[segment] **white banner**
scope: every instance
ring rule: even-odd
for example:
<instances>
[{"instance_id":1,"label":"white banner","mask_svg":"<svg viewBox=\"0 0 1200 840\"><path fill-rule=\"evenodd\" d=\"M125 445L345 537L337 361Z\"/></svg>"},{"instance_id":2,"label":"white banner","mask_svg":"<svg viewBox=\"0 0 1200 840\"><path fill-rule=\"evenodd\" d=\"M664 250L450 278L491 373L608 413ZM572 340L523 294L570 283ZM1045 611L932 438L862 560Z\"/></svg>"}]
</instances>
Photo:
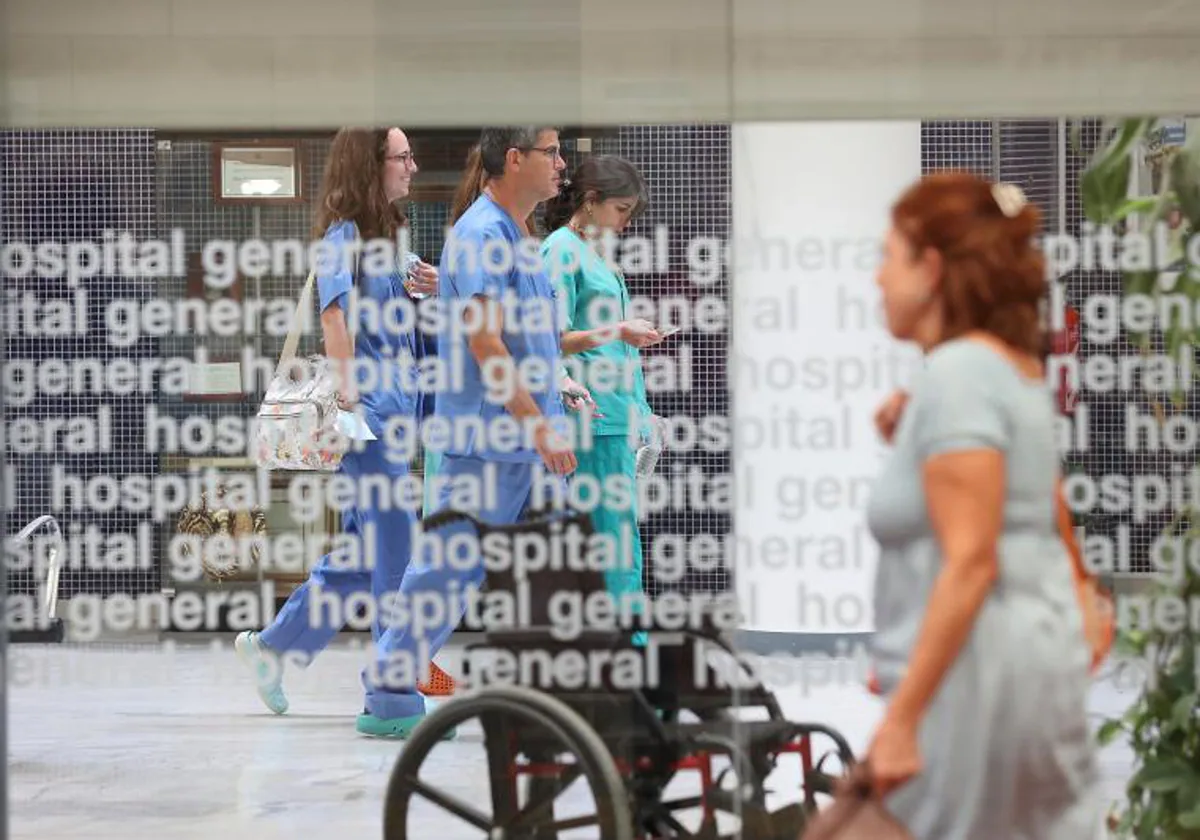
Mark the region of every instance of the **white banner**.
<instances>
[{"instance_id":1,"label":"white banner","mask_svg":"<svg viewBox=\"0 0 1200 840\"><path fill-rule=\"evenodd\" d=\"M877 550L866 528L864 508L884 450L873 428L873 414L882 400L905 381L914 353L891 338L881 319L875 277L892 202L921 174L919 122L738 124L733 130L733 339L730 363L733 413L739 429L761 428L765 434L743 433L733 453L740 498L734 520L737 543L735 583L748 630L795 633L856 633L872 631L871 593Z\"/></svg>"}]
</instances>

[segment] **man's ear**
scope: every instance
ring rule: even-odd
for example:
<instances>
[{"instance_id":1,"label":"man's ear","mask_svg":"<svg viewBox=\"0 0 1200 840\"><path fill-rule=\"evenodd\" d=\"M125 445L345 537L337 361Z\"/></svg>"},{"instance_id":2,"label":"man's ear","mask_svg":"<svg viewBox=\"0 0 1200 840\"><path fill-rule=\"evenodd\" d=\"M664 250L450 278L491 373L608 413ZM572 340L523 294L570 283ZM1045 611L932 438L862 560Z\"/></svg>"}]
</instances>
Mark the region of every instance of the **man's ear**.
<instances>
[{"instance_id":1,"label":"man's ear","mask_svg":"<svg viewBox=\"0 0 1200 840\"><path fill-rule=\"evenodd\" d=\"M515 168L519 169L522 159L522 152L514 147L507 150L505 158L507 163Z\"/></svg>"}]
</instances>

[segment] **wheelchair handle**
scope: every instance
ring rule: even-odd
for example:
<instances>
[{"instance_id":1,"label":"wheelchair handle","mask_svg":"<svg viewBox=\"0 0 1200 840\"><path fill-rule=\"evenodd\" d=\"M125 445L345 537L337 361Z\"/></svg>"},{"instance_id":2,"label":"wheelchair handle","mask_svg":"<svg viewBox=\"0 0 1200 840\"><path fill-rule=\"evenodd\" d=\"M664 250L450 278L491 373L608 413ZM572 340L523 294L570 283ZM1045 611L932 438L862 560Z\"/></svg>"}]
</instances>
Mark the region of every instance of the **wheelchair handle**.
<instances>
[{"instance_id":1,"label":"wheelchair handle","mask_svg":"<svg viewBox=\"0 0 1200 840\"><path fill-rule=\"evenodd\" d=\"M456 509L445 509L422 519L421 522L423 529L428 530L463 521L469 522L478 530L497 527L513 527L518 525L542 523L556 518L564 522L583 521L588 517L586 513L571 511L555 516L536 513L523 515L517 522L504 526L498 526L488 523L471 513Z\"/></svg>"},{"instance_id":2,"label":"wheelchair handle","mask_svg":"<svg viewBox=\"0 0 1200 840\"><path fill-rule=\"evenodd\" d=\"M423 519L421 523L424 530L428 530L461 521L466 521L475 526L477 530L484 528L486 523L469 513L453 509L447 509L435 513Z\"/></svg>"}]
</instances>

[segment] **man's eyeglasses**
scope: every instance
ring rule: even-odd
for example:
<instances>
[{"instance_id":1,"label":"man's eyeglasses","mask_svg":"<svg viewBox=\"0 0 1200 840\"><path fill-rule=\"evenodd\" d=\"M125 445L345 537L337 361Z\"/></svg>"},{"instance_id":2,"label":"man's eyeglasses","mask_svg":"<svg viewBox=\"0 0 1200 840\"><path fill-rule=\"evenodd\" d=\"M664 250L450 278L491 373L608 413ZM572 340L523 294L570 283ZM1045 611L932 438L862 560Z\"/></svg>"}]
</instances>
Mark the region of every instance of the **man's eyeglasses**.
<instances>
[{"instance_id":1,"label":"man's eyeglasses","mask_svg":"<svg viewBox=\"0 0 1200 840\"><path fill-rule=\"evenodd\" d=\"M529 152L539 152L545 155L552 160L557 159L561 157L561 150L559 146L550 146L548 147L529 147L523 150Z\"/></svg>"}]
</instances>

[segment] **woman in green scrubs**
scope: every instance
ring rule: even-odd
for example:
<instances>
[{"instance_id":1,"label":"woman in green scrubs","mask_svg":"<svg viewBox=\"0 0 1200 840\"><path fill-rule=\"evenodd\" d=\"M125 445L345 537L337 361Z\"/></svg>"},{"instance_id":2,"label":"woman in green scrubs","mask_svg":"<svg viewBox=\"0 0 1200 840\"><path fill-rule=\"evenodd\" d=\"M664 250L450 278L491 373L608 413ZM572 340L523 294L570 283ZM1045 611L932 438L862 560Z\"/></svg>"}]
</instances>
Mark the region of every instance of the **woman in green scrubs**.
<instances>
[{"instance_id":1,"label":"woman in green scrubs","mask_svg":"<svg viewBox=\"0 0 1200 840\"><path fill-rule=\"evenodd\" d=\"M581 374L575 377L590 392L592 406L572 415L578 423L590 423L591 445L576 447L578 467L572 480L603 489L616 475L626 478L628 503L592 502L595 530L611 536L620 550L629 550L620 567L605 572L606 586L620 609L623 594L642 594L643 561L637 511L636 456L639 441L649 431L652 412L648 402L638 349L659 343L663 337L649 321L629 317L630 297L624 277L615 264L615 254L605 254L605 242L612 242L646 206L646 187L638 170L627 161L616 156L590 155L572 174L569 187L547 205L545 224L549 232L540 249L550 277L558 285L564 329L561 338L563 356L578 356ZM635 633L635 644L645 644L645 633Z\"/></svg>"}]
</instances>

